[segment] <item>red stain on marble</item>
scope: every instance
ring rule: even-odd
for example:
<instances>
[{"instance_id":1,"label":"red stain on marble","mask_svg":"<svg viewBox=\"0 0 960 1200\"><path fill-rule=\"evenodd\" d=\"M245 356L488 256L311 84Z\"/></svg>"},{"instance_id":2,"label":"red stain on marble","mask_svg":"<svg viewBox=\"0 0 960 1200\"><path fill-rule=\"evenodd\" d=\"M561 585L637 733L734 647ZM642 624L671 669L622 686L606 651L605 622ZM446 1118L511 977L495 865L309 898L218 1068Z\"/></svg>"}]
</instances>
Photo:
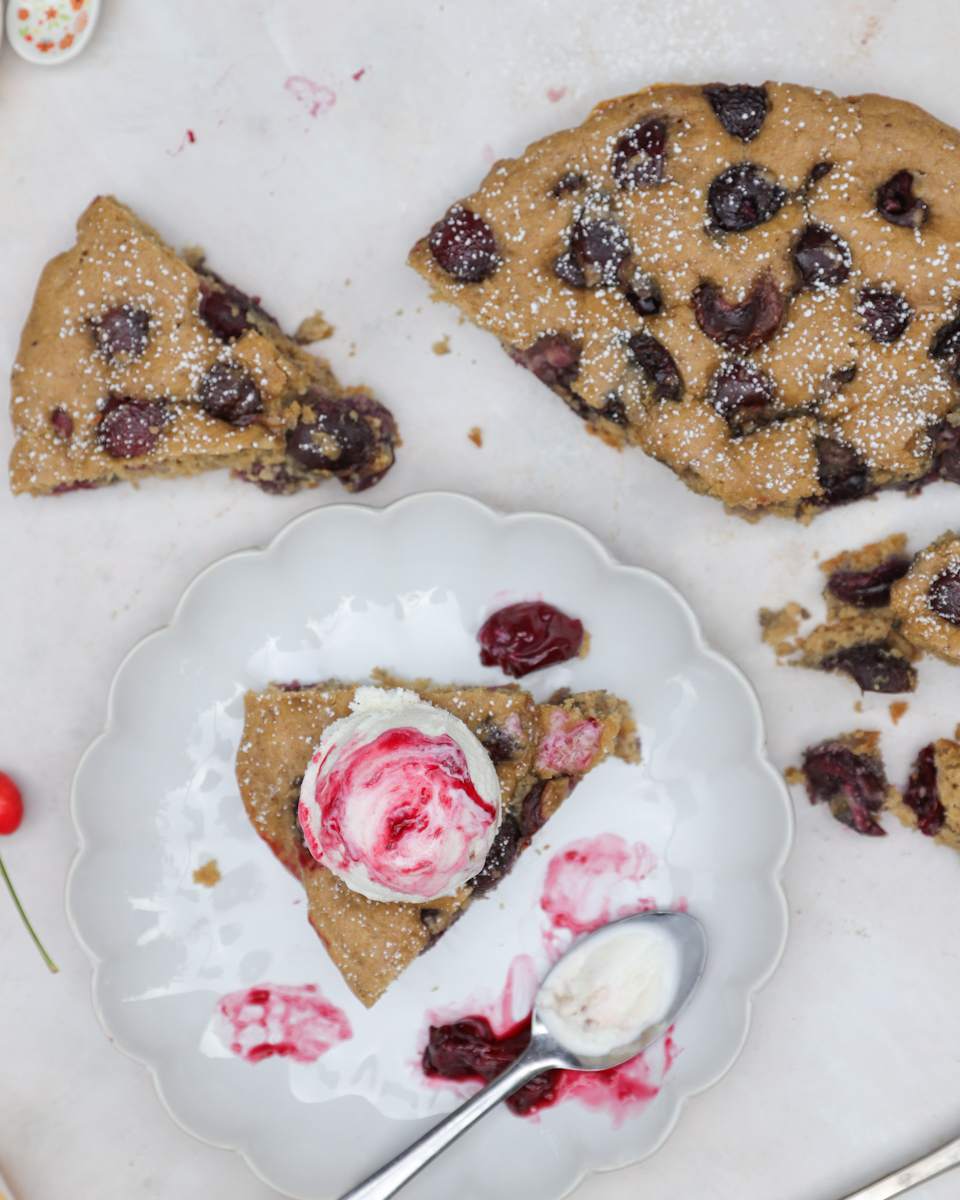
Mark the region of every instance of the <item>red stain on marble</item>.
<instances>
[{"instance_id":1,"label":"red stain on marble","mask_svg":"<svg viewBox=\"0 0 960 1200\"><path fill-rule=\"evenodd\" d=\"M336 102L336 94L328 87L303 76L291 76L284 83L284 89L290 91L298 101L306 107L310 116L315 119L319 113L329 111Z\"/></svg>"},{"instance_id":2,"label":"red stain on marble","mask_svg":"<svg viewBox=\"0 0 960 1200\"><path fill-rule=\"evenodd\" d=\"M547 90L547 96L549 101L553 103L559 102L565 95L568 87L564 86L559 88L551 88Z\"/></svg>"}]
</instances>

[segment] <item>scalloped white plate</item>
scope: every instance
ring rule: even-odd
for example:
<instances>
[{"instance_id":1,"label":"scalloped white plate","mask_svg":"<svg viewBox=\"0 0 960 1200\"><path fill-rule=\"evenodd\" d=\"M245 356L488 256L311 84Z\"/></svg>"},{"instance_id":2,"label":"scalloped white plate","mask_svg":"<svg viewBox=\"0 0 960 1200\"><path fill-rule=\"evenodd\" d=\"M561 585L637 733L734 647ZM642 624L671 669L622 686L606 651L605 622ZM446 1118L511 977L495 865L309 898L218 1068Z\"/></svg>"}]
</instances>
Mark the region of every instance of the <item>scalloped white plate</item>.
<instances>
[{"instance_id":1,"label":"scalloped white plate","mask_svg":"<svg viewBox=\"0 0 960 1200\"><path fill-rule=\"evenodd\" d=\"M455 1089L425 1085L416 1065L431 1011L463 1015L496 1005L518 953L545 969L547 929L539 902L549 862L571 841L607 833L649 848L658 863L642 882L645 898L661 905L686 904L707 928L709 956L703 983L675 1029L676 1060L650 1064L660 1088L641 1110L615 1116L570 1098L530 1120L497 1110L408 1187L410 1200L494 1200L505 1195L556 1200L589 1171L623 1166L650 1154L667 1138L687 1098L716 1082L731 1067L746 1037L752 997L773 971L785 943L788 913L778 878L792 838L792 805L782 779L765 757L762 715L753 691L739 671L705 644L690 608L668 583L646 570L617 564L591 535L566 519L535 513L501 515L464 495L414 495L381 510L346 504L311 511L289 524L267 549L232 555L208 567L188 588L169 626L148 637L127 656L113 682L105 730L84 755L75 780L72 806L81 844L68 881L67 907L75 934L94 964L93 1002L104 1029L120 1048L151 1069L162 1102L176 1121L201 1140L240 1151L255 1173L282 1192L308 1200L335 1198L408 1144L458 1101ZM605 687L632 702L644 750L639 768L609 760L591 774L537 837L510 877L410 968L369 1012L351 996L306 921L301 889L258 839L245 816L231 770L242 724L242 693L276 679L366 678L379 665L403 677L492 684L504 681L496 668L480 668L475 635L487 612L513 599L539 595L583 620L592 637L589 656L527 676L522 683L542 699L558 687ZM212 1018L221 995L260 982L315 985L348 1015L354 1036L309 1065L275 1057L250 1065L218 1043ZM215 857L223 880L210 890L193 883L193 869Z\"/></svg>"}]
</instances>

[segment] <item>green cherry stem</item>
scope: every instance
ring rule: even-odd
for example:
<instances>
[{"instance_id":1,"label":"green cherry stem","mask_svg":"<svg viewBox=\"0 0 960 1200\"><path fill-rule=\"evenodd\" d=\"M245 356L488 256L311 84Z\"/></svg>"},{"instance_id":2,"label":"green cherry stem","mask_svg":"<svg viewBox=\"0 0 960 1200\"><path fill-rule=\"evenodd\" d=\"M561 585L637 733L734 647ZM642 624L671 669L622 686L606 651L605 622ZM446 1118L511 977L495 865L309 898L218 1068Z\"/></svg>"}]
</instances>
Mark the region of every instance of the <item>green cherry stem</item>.
<instances>
[{"instance_id":1,"label":"green cherry stem","mask_svg":"<svg viewBox=\"0 0 960 1200\"><path fill-rule=\"evenodd\" d=\"M26 915L1 858L0 859L0 869L15 905L29 933L47 966L51 973L58 973L58 968L46 952Z\"/></svg>"}]
</instances>

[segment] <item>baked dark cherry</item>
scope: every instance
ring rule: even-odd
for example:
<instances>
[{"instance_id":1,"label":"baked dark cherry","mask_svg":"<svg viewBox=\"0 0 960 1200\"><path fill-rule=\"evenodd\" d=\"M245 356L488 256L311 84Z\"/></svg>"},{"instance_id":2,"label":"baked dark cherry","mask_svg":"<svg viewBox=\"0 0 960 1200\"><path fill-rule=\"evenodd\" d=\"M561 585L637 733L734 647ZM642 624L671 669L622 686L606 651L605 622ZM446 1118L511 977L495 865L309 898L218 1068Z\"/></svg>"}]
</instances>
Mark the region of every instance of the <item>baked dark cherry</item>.
<instances>
[{"instance_id":1,"label":"baked dark cherry","mask_svg":"<svg viewBox=\"0 0 960 1200\"><path fill-rule=\"evenodd\" d=\"M838 287L847 281L852 265L852 257L848 244L836 233L822 225L808 225L793 248L794 262L805 286L821 288Z\"/></svg>"},{"instance_id":2,"label":"baked dark cherry","mask_svg":"<svg viewBox=\"0 0 960 1200\"><path fill-rule=\"evenodd\" d=\"M440 267L459 282L480 282L491 276L501 263L492 227L472 210L457 204L432 228L429 237L429 245L432 256Z\"/></svg>"},{"instance_id":3,"label":"baked dark cherry","mask_svg":"<svg viewBox=\"0 0 960 1200\"><path fill-rule=\"evenodd\" d=\"M901 170L877 188L877 209L881 216L892 223L902 226L920 227L929 217L929 208L914 192L914 176L909 170Z\"/></svg>"},{"instance_id":4,"label":"baked dark cherry","mask_svg":"<svg viewBox=\"0 0 960 1200\"><path fill-rule=\"evenodd\" d=\"M933 447L933 458L930 479L941 478L947 481L960 484L960 426L953 426L947 419L930 429L930 434Z\"/></svg>"},{"instance_id":5,"label":"baked dark cherry","mask_svg":"<svg viewBox=\"0 0 960 1200\"><path fill-rule=\"evenodd\" d=\"M148 312L128 305L123 305L108 310L90 322L94 337L102 354L109 360L121 354L131 358L140 357L147 347L150 316Z\"/></svg>"},{"instance_id":6,"label":"baked dark cherry","mask_svg":"<svg viewBox=\"0 0 960 1200\"><path fill-rule=\"evenodd\" d=\"M960 314L952 320L944 324L937 330L932 339L929 349L930 356L936 359L956 359L960 352Z\"/></svg>"},{"instance_id":7,"label":"baked dark cherry","mask_svg":"<svg viewBox=\"0 0 960 1200\"><path fill-rule=\"evenodd\" d=\"M939 795L935 751L935 744L931 744L920 750L903 796L904 803L918 816L918 826L921 832L928 836L935 836L940 830L945 822L945 810Z\"/></svg>"},{"instance_id":8,"label":"baked dark cherry","mask_svg":"<svg viewBox=\"0 0 960 1200\"><path fill-rule=\"evenodd\" d=\"M731 360L722 365L715 376L710 401L715 409L728 423L732 430L739 432L763 414L774 401L774 391L772 381L764 372L749 363Z\"/></svg>"},{"instance_id":9,"label":"baked dark cherry","mask_svg":"<svg viewBox=\"0 0 960 1200\"><path fill-rule=\"evenodd\" d=\"M756 164L747 162L732 165L715 178L709 187L707 202L712 221L718 228L727 232L744 232L770 220L786 200L786 192L776 182L771 173Z\"/></svg>"},{"instance_id":10,"label":"baked dark cherry","mask_svg":"<svg viewBox=\"0 0 960 1200\"><path fill-rule=\"evenodd\" d=\"M916 671L906 659L890 651L882 643L867 643L844 648L823 659L820 665L822 670L829 672L837 671L846 674L856 682L862 691L889 694L913 691L916 685Z\"/></svg>"},{"instance_id":11,"label":"baked dark cherry","mask_svg":"<svg viewBox=\"0 0 960 1200\"><path fill-rule=\"evenodd\" d=\"M63 483L55 485L51 490L51 494L62 494L80 490L93 490L100 485L89 481L76 481L69 483Z\"/></svg>"},{"instance_id":12,"label":"baked dark cherry","mask_svg":"<svg viewBox=\"0 0 960 1200\"><path fill-rule=\"evenodd\" d=\"M619 279L619 268L629 255L629 242L621 224L609 218L586 219L581 217L575 223L571 232L569 251L558 259L554 268L556 274L567 283L579 287L615 286Z\"/></svg>"},{"instance_id":13,"label":"baked dark cherry","mask_svg":"<svg viewBox=\"0 0 960 1200\"><path fill-rule=\"evenodd\" d=\"M581 347L562 334L546 334L525 350L508 346L508 352L515 362L529 370L542 382L548 386L568 392L579 372Z\"/></svg>"},{"instance_id":14,"label":"baked dark cherry","mask_svg":"<svg viewBox=\"0 0 960 1200\"><path fill-rule=\"evenodd\" d=\"M828 161L820 161L814 165L811 170L809 179L811 183L817 182L828 174L833 168L835 164Z\"/></svg>"},{"instance_id":15,"label":"baked dark cherry","mask_svg":"<svg viewBox=\"0 0 960 1200\"><path fill-rule=\"evenodd\" d=\"M870 570L836 570L829 575L827 587L834 596L843 603L865 609L883 607L890 603L890 591L892 584L906 574L912 560L903 556L892 556Z\"/></svg>"},{"instance_id":16,"label":"baked dark cherry","mask_svg":"<svg viewBox=\"0 0 960 1200\"><path fill-rule=\"evenodd\" d=\"M201 317L216 336L224 341L235 341L243 335L248 328L247 314L253 307L253 302L246 294L231 285L221 283L219 287L213 287L205 280L201 280L200 289L201 296L199 308Z\"/></svg>"},{"instance_id":17,"label":"baked dark cherry","mask_svg":"<svg viewBox=\"0 0 960 1200\"><path fill-rule=\"evenodd\" d=\"M873 288L867 288L860 291L858 297L857 310L864 318L863 327L874 341L882 343L891 343L897 340L905 331L913 314L913 310L907 301L896 292Z\"/></svg>"},{"instance_id":18,"label":"baked dark cherry","mask_svg":"<svg viewBox=\"0 0 960 1200\"><path fill-rule=\"evenodd\" d=\"M817 439L818 467L818 478L824 494L818 498L820 503L826 505L837 505L860 498L874 489L867 466L853 448L835 439L822 437Z\"/></svg>"},{"instance_id":19,"label":"baked dark cherry","mask_svg":"<svg viewBox=\"0 0 960 1200\"><path fill-rule=\"evenodd\" d=\"M769 108L766 88L746 85L726 85L717 83L705 86L703 90L723 128L729 133L745 142L752 140L759 132Z\"/></svg>"},{"instance_id":20,"label":"baked dark cherry","mask_svg":"<svg viewBox=\"0 0 960 1200\"><path fill-rule=\"evenodd\" d=\"M762 275L754 284L746 298L739 304L728 304L719 287L711 283L702 283L693 293L692 300L698 325L708 337L729 349L747 353L770 339L781 325L786 306L784 299L771 278Z\"/></svg>"},{"instance_id":21,"label":"baked dark cherry","mask_svg":"<svg viewBox=\"0 0 960 1200\"><path fill-rule=\"evenodd\" d=\"M831 379L839 388L851 382L856 378L857 372L857 367L854 363L850 365L836 369L831 372Z\"/></svg>"},{"instance_id":22,"label":"baked dark cherry","mask_svg":"<svg viewBox=\"0 0 960 1200\"><path fill-rule=\"evenodd\" d=\"M621 263L618 274L627 301L640 316L654 316L662 309L662 297L658 283L628 258Z\"/></svg>"},{"instance_id":23,"label":"baked dark cherry","mask_svg":"<svg viewBox=\"0 0 960 1200\"><path fill-rule=\"evenodd\" d=\"M580 653L584 634L583 624L546 602L534 601L510 605L492 614L479 629L477 639L481 646L480 661L483 666L498 666L507 675L519 678L543 667L574 658Z\"/></svg>"},{"instance_id":24,"label":"baked dark cherry","mask_svg":"<svg viewBox=\"0 0 960 1200\"><path fill-rule=\"evenodd\" d=\"M383 445L392 445L395 426L390 412L376 401L362 394L338 397L327 397L317 389L309 389L301 401L312 413L312 418L304 414L287 436L287 453L305 469L329 471L350 479L358 491L381 477L383 472L372 475L363 475L364 470L378 454Z\"/></svg>"},{"instance_id":25,"label":"baked dark cherry","mask_svg":"<svg viewBox=\"0 0 960 1200\"><path fill-rule=\"evenodd\" d=\"M201 407L213 416L237 425L248 425L264 410L260 391L252 376L237 364L219 362L214 364L204 376L199 387L198 397Z\"/></svg>"},{"instance_id":26,"label":"baked dark cherry","mask_svg":"<svg viewBox=\"0 0 960 1200\"><path fill-rule=\"evenodd\" d=\"M542 827L546 820L542 805L546 784L546 780L538 780L532 786L525 796L521 804L520 825L524 836L529 840Z\"/></svg>"},{"instance_id":27,"label":"baked dark cherry","mask_svg":"<svg viewBox=\"0 0 960 1200\"><path fill-rule=\"evenodd\" d=\"M595 423L597 419L604 419L625 429L629 424L629 417L623 400L615 393L607 397L602 407L593 406L572 392L565 397L566 401L576 414L586 421Z\"/></svg>"},{"instance_id":28,"label":"baked dark cherry","mask_svg":"<svg viewBox=\"0 0 960 1200\"><path fill-rule=\"evenodd\" d=\"M488 719L477 733L478 738L494 765L512 760L520 744L505 728Z\"/></svg>"},{"instance_id":29,"label":"baked dark cherry","mask_svg":"<svg viewBox=\"0 0 960 1200\"><path fill-rule=\"evenodd\" d=\"M837 819L867 836L884 836L885 832L874 817L882 808L886 797L887 781L881 764L872 758L856 753L848 747L832 742L825 742L804 751L803 767L808 795L813 804L826 802Z\"/></svg>"},{"instance_id":30,"label":"baked dark cherry","mask_svg":"<svg viewBox=\"0 0 960 1200\"><path fill-rule=\"evenodd\" d=\"M474 893L482 895L489 891L505 876L510 872L524 844L524 837L518 822L512 814L506 813L481 870L470 882Z\"/></svg>"},{"instance_id":31,"label":"baked dark cherry","mask_svg":"<svg viewBox=\"0 0 960 1200\"><path fill-rule=\"evenodd\" d=\"M111 396L103 407L101 419L97 427L97 437L102 448L113 457L127 459L139 457L148 453L157 442L164 417L164 411L159 403L139 399Z\"/></svg>"},{"instance_id":32,"label":"baked dark cherry","mask_svg":"<svg viewBox=\"0 0 960 1200\"><path fill-rule=\"evenodd\" d=\"M551 190L551 194L558 198L566 194L578 191L584 187L586 183L584 176L576 172L571 171L560 178Z\"/></svg>"},{"instance_id":33,"label":"baked dark cherry","mask_svg":"<svg viewBox=\"0 0 960 1200\"><path fill-rule=\"evenodd\" d=\"M495 1035L487 1019L481 1016L468 1016L452 1024L440 1026L431 1025L422 1060L422 1069L426 1075L456 1080L477 1079L487 1084L519 1057L529 1044L531 1027L530 1016L500 1036ZM551 1070L535 1077L508 1098L505 1103L516 1115L523 1115L548 1105L555 1099L560 1072Z\"/></svg>"},{"instance_id":34,"label":"baked dark cherry","mask_svg":"<svg viewBox=\"0 0 960 1200\"><path fill-rule=\"evenodd\" d=\"M638 332L629 338L628 349L651 385L658 400L677 400L682 396L683 382L674 359L663 345L649 334Z\"/></svg>"},{"instance_id":35,"label":"baked dark cherry","mask_svg":"<svg viewBox=\"0 0 960 1200\"><path fill-rule=\"evenodd\" d=\"M662 181L667 134L666 120L651 118L625 133L616 144L612 157L611 168L613 176L622 189L630 190L636 187L653 185Z\"/></svg>"},{"instance_id":36,"label":"baked dark cherry","mask_svg":"<svg viewBox=\"0 0 960 1200\"><path fill-rule=\"evenodd\" d=\"M928 594L928 601L931 609L948 622L960 626L960 562L949 566L932 580Z\"/></svg>"},{"instance_id":37,"label":"baked dark cherry","mask_svg":"<svg viewBox=\"0 0 960 1200\"><path fill-rule=\"evenodd\" d=\"M64 440L69 440L72 436L74 425L73 419L65 409L58 407L51 412L51 423L57 436Z\"/></svg>"}]
</instances>

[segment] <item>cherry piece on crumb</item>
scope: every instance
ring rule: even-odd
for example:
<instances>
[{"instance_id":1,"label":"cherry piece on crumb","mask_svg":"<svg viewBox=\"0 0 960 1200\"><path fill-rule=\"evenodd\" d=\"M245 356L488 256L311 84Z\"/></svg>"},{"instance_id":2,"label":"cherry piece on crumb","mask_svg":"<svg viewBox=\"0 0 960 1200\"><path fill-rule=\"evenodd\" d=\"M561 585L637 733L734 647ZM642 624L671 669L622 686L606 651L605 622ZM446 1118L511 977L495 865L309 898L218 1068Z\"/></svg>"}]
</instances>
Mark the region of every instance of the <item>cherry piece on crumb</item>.
<instances>
[{"instance_id":1,"label":"cherry piece on crumb","mask_svg":"<svg viewBox=\"0 0 960 1200\"><path fill-rule=\"evenodd\" d=\"M921 832L928 836L935 836L945 823L945 810L940 798L937 782L936 745L932 743L920 750L912 771L907 789L903 793L904 803L918 816L918 826Z\"/></svg>"},{"instance_id":2,"label":"cherry piece on crumb","mask_svg":"<svg viewBox=\"0 0 960 1200\"><path fill-rule=\"evenodd\" d=\"M874 608L886 606L890 601L890 590L893 583L905 575L911 564L911 560L903 556L892 556L870 570L838 570L830 574L827 587L841 602L861 608Z\"/></svg>"},{"instance_id":3,"label":"cherry piece on crumb","mask_svg":"<svg viewBox=\"0 0 960 1200\"><path fill-rule=\"evenodd\" d=\"M480 661L483 666L499 666L505 674L518 678L543 667L574 658L579 654L583 642L584 630L581 621L568 616L553 606L543 602L523 602L508 606L492 614L479 630L478 639L481 646Z\"/></svg>"},{"instance_id":4,"label":"cherry piece on crumb","mask_svg":"<svg viewBox=\"0 0 960 1200\"><path fill-rule=\"evenodd\" d=\"M803 767L808 795L812 804L827 802L835 818L866 836L885 836L885 831L875 819L882 809L886 797L887 781L882 765L877 761L836 742L828 741L805 750L803 758Z\"/></svg>"},{"instance_id":5,"label":"cherry piece on crumb","mask_svg":"<svg viewBox=\"0 0 960 1200\"><path fill-rule=\"evenodd\" d=\"M0 772L0 835L10 835L18 829L22 821L24 810L21 793L14 781L4 773Z\"/></svg>"},{"instance_id":6,"label":"cherry piece on crumb","mask_svg":"<svg viewBox=\"0 0 960 1200\"><path fill-rule=\"evenodd\" d=\"M960 564L953 563L940 573L931 583L928 594L930 608L941 617L953 624L960 626Z\"/></svg>"}]
</instances>

